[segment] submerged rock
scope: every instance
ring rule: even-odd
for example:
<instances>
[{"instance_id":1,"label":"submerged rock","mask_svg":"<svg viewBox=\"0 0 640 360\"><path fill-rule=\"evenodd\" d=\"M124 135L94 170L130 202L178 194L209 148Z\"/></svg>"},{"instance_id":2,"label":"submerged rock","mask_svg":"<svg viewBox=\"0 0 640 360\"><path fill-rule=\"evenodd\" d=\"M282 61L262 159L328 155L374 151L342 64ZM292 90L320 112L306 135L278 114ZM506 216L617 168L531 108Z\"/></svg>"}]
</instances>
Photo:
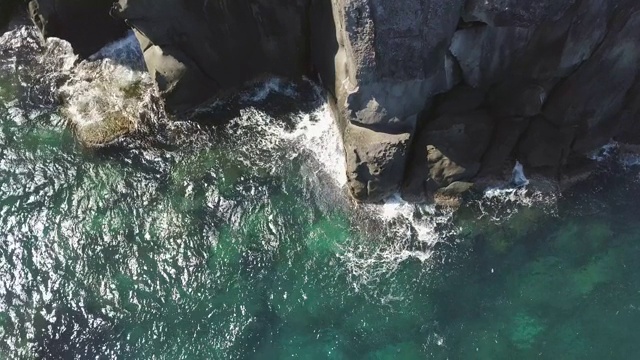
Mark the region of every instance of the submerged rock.
<instances>
[{"instance_id":1,"label":"submerged rock","mask_svg":"<svg viewBox=\"0 0 640 360\"><path fill-rule=\"evenodd\" d=\"M148 127L153 120L162 115L159 104L160 100L155 92L152 80L145 71L135 69L137 60L135 53L128 63L125 55L131 53L131 48L135 43L135 39L130 35L104 48L98 59L78 62L69 62L68 67L57 70L66 73L66 81L56 90L62 103L61 112L65 116L79 143L88 148L97 148L107 146ZM75 59L70 47L63 56ZM58 40L59 44L64 47L65 43ZM54 42L48 46L56 46Z\"/></svg>"}]
</instances>

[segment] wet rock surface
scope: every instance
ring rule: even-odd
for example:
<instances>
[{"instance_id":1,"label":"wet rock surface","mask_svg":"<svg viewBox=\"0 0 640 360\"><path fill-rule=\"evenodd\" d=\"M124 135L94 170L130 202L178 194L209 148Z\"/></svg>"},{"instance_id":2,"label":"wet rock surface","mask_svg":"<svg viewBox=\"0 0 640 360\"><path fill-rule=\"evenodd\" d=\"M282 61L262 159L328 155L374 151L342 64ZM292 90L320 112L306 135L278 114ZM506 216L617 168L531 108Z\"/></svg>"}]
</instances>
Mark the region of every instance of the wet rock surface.
<instances>
[{"instance_id":1,"label":"wet rock surface","mask_svg":"<svg viewBox=\"0 0 640 360\"><path fill-rule=\"evenodd\" d=\"M347 155L349 186L355 198L362 201L376 201L401 189L407 199L424 202L454 182L508 181L511 166L518 160L526 173L543 175L556 182L583 177L572 175L589 153L612 140L630 144L639 143L640 45L640 4L631 0L504 0L488 2L473 0L401 0L393 2L377 0L214 1L132 0L86 2L34 0L30 2L32 17L45 36L67 37L82 55L98 48L119 33L123 19L135 30L147 66L169 111L182 112L207 100L220 99L244 85L273 75L295 79L308 75L322 84L334 103L334 109L342 128Z\"/></svg>"}]
</instances>

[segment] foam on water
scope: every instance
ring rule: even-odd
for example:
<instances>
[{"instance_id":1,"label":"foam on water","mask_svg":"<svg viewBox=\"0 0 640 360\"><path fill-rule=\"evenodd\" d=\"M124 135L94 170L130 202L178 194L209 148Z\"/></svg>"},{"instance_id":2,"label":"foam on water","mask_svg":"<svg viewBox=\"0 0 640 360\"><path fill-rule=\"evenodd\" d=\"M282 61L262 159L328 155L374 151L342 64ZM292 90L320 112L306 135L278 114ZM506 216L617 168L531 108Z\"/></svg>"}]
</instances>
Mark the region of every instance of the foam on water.
<instances>
[{"instance_id":1,"label":"foam on water","mask_svg":"<svg viewBox=\"0 0 640 360\"><path fill-rule=\"evenodd\" d=\"M144 70L142 54L136 39L132 32L122 39L109 44L85 61L80 61L68 42L57 38L48 38L42 46L37 31L33 26L22 26L4 34L0 40L1 48L9 48L16 53L16 57L22 57L22 63L28 63L34 78L26 80L29 84L22 85L32 87L36 103L47 103L49 98L52 104L58 106L69 126L75 130L80 141L90 145L106 144L139 129L141 125L141 119L150 119L158 116L149 114L159 108L153 104L157 97L154 85L148 72Z\"/></svg>"},{"instance_id":2,"label":"foam on water","mask_svg":"<svg viewBox=\"0 0 640 360\"><path fill-rule=\"evenodd\" d=\"M315 191L340 195L340 201L348 203L344 188L347 182L344 150L339 129L321 89L315 85L311 86L315 103L314 108L288 114L285 120L275 117L261 107L273 95L288 97L295 103L300 95L296 86L280 79L273 79L257 85L239 97L244 106L240 111L240 115L225 126L227 132L237 141L248 141L243 146L249 154L240 159L247 162L246 166L259 166L275 173L283 165L273 158L272 153L284 153L289 160L303 156L306 172L317 178ZM155 89L148 73L141 69L142 56L134 35L130 33L127 37L108 45L92 56L89 61L78 62L68 43L57 39L48 40L47 51L52 54L47 61L51 61L50 72L66 76L64 85L57 90L64 100L64 108L72 126L81 128L104 123L105 119L116 117L125 123L123 129L130 133L138 130L143 124L140 114L153 107ZM452 224L453 210L439 209L431 205L410 204L397 195L380 205L352 204L350 210L357 224L371 241L354 240L344 245L339 256L346 264L354 278L354 284L370 283L383 274L393 273L403 262L413 259L426 264L433 257L435 244L453 240L458 230ZM533 206L535 202L523 189L496 189L486 193L484 200L486 204L499 201ZM189 125L185 122L173 122L166 126L178 132L187 132L199 125ZM514 184L521 187L526 184L526 177L516 165ZM156 116L155 121L167 121Z\"/></svg>"},{"instance_id":3,"label":"foam on water","mask_svg":"<svg viewBox=\"0 0 640 360\"><path fill-rule=\"evenodd\" d=\"M148 72L144 70L142 55L137 41L133 33L129 33L125 38L108 45L95 54L87 61L82 61L68 71L68 81L58 90L63 100L64 112L67 116L71 125L75 128L81 141L100 144L107 143L140 129L143 119L152 119L158 117L151 114L155 108L153 103L157 98L154 84ZM70 52L69 57L74 56Z\"/></svg>"},{"instance_id":4,"label":"foam on water","mask_svg":"<svg viewBox=\"0 0 640 360\"><path fill-rule=\"evenodd\" d=\"M241 95L241 100L245 102L250 102L257 103L265 101L271 94L276 93L285 95L290 97L294 97L298 94L293 85L279 78L272 78L255 85L251 90L247 91Z\"/></svg>"},{"instance_id":5,"label":"foam on water","mask_svg":"<svg viewBox=\"0 0 640 360\"><path fill-rule=\"evenodd\" d=\"M612 158L616 154L619 149L619 145L616 141L611 141L611 142L596 150L590 153L588 156L591 160L593 160L601 162L606 161Z\"/></svg>"},{"instance_id":6,"label":"foam on water","mask_svg":"<svg viewBox=\"0 0 640 360\"><path fill-rule=\"evenodd\" d=\"M527 186L530 182L525 175L523 167L521 163L517 161L512 172L512 177L511 184L517 187L522 187Z\"/></svg>"}]
</instances>

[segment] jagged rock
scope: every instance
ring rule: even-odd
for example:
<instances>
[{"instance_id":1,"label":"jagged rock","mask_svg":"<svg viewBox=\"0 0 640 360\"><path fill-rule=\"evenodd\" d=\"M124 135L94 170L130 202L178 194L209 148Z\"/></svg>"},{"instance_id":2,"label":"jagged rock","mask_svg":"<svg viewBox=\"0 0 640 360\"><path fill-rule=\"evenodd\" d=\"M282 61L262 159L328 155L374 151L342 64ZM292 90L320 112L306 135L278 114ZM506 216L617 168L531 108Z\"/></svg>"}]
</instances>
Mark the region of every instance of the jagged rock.
<instances>
[{"instance_id":1,"label":"jagged rock","mask_svg":"<svg viewBox=\"0 0 640 360\"><path fill-rule=\"evenodd\" d=\"M480 170L482 156L489 145L494 125L492 118L483 111L476 111L465 114L442 116L428 123L415 140L414 150L410 160L403 190L403 197L410 200L425 199L439 188L447 186L456 181L470 181Z\"/></svg>"},{"instance_id":2,"label":"jagged rock","mask_svg":"<svg viewBox=\"0 0 640 360\"><path fill-rule=\"evenodd\" d=\"M562 16L563 13L567 11L576 0L495 0L491 1L483 0L471 0L467 2L463 16L464 20L470 22L475 21L482 22L494 26L504 26L527 27L537 25L545 21L557 19Z\"/></svg>"},{"instance_id":3,"label":"jagged rock","mask_svg":"<svg viewBox=\"0 0 640 360\"><path fill-rule=\"evenodd\" d=\"M474 184L469 182L454 182L446 187L437 190L434 195L434 203L438 205L449 207L456 208L462 205L464 196L471 192L474 187Z\"/></svg>"},{"instance_id":4,"label":"jagged rock","mask_svg":"<svg viewBox=\"0 0 640 360\"><path fill-rule=\"evenodd\" d=\"M354 125L347 125L344 135L348 178L350 191L357 200L376 202L394 194L398 189L403 176L407 150L410 144L411 134L406 132L397 134L389 134Z\"/></svg>"},{"instance_id":5,"label":"jagged rock","mask_svg":"<svg viewBox=\"0 0 640 360\"><path fill-rule=\"evenodd\" d=\"M112 17L110 13L114 0L31 0L29 4L29 12L34 23L40 30L44 37L57 37L69 41L78 55L85 58L93 54L107 44L124 36L128 28L125 23Z\"/></svg>"},{"instance_id":6,"label":"jagged rock","mask_svg":"<svg viewBox=\"0 0 640 360\"><path fill-rule=\"evenodd\" d=\"M402 181L404 196L417 201L428 199L453 182L502 177L506 167L518 160L530 171L558 179L579 177L566 175L584 154L612 139L638 145L640 137L640 3L634 0L396 0L241 0L235 1L119 0L116 13L134 28L150 71L170 111L181 111L191 108L212 97L223 98L231 91L266 75L298 78L304 74L320 81L333 98L332 106L339 120L347 151L349 187L359 200L377 201L396 191ZM67 39L85 54L107 42L121 25L105 13L112 0L32 0L31 5L34 20L46 36L56 35Z\"/></svg>"}]
</instances>

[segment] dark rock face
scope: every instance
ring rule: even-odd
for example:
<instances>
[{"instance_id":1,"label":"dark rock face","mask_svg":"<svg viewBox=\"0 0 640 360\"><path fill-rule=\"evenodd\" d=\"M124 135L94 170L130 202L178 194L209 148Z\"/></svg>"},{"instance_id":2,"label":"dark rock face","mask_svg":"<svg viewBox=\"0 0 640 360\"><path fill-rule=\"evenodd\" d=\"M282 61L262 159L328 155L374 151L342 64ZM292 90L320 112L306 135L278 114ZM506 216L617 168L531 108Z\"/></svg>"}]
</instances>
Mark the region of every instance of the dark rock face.
<instances>
[{"instance_id":1,"label":"dark rock face","mask_svg":"<svg viewBox=\"0 0 640 360\"><path fill-rule=\"evenodd\" d=\"M494 26L509 26L528 27L536 25L549 20L555 20L561 17L576 0L563 1L553 0L532 0L528 1L516 0L495 0L491 1L483 0L469 0L466 5L463 17L467 22L478 21Z\"/></svg>"},{"instance_id":2,"label":"dark rock face","mask_svg":"<svg viewBox=\"0 0 640 360\"><path fill-rule=\"evenodd\" d=\"M347 166L347 175L352 195L358 200L373 201L383 200L393 194L398 183L402 178L406 156L411 134L406 132L395 134L375 131L366 127L351 125L347 125L344 136Z\"/></svg>"},{"instance_id":3,"label":"dark rock face","mask_svg":"<svg viewBox=\"0 0 640 360\"><path fill-rule=\"evenodd\" d=\"M6 26L15 10L22 1L20 0L0 0L0 31Z\"/></svg>"},{"instance_id":4,"label":"dark rock face","mask_svg":"<svg viewBox=\"0 0 640 360\"><path fill-rule=\"evenodd\" d=\"M468 184L508 180L515 162L519 160L527 174L566 183L584 176L586 154L612 140L640 145L640 4L637 0L298 0L119 0L114 12L134 29L145 55L146 63L171 111L187 110L212 97L224 98L226 93L264 76L300 77L306 74L320 81L332 97L335 113L343 130L350 192L360 201L378 201L402 189L404 197L411 200L451 199L474 188ZM121 28L106 13L113 0L96 1L66 0L35 0L30 2L33 18L45 34L67 38L86 53L113 37Z\"/></svg>"},{"instance_id":5,"label":"dark rock face","mask_svg":"<svg viewBox=\"0 0 640 360\"><path fill-rule=\"evenodd\" d=\"M417 136L415 143L405 186L402 192L405 198L416 201L427 198L439 189L444 188L455 182L473 178L480 171L482 156L490 143L494 125L493 120L483 109L459 114L443 115L428 123Z\"/></svg>"},{"instance_id":6,"label":"dark rock face","mask_svg":"<svg viewBox=\"0 0 640 360\"><path fill-rule=\"evenodd\" d=\"M124 22L116 19L109 14L113 4L113 0L31 0L28 5L30 16L45 37L57 37L69 41L78 55L86 58L93 54L105 45L124 36L128 28Z\"/></svg>"},{"instance_id":7,"label":"dark rock face","mask_svg":"<svg viewBox=\"0 0 640 360\"><path fill-rule=\"evenodd\" d=\"M148 69L156 80L170 110L179 111L192 107L211 97L263 76L272 75L298 78L308 72L309 56L309 35L307 15L310 4L304 0L271 0L204 1L143 0L119 0L117 15L126 20L134 29L143 49Z\"/></svg>"},{"instance_id":8,"label":"dark rock face","mask_svg":"<svg viewBox=\"0 0 640 360\"><path fill-rule=\"evenodd\" d=\"M486 95L481 103L468 96L461 98L460 85L437 97L432 108L428 107L418 124L423 130L416 133L404 184L403 194L408 200L421 201L438 194L452 181L486 181L487 177L507 180L508 169L518 160L524 165L525 172L555 180L562 187L584 177L593 166L586 159L587 153L613 140L639 144L640 58L638 51L640 43L639 3L628 0L529 1L510 0L491 2L469 0L463 10L461 26L451 38L450 49L462 72L462 88L469 87ZM452 134L461 122L458 114L446 120L446 113L455 108L456 102L462 111L485 110L495 125L487 142L485 132L451 141ZM447 151L457 155L458 161L452 160L435 142L457 145ZM448 130L443 134L434 133L433 126L439 123ZM481 153L479 170L475 157Z\"/></svg>"}]
</instances>

